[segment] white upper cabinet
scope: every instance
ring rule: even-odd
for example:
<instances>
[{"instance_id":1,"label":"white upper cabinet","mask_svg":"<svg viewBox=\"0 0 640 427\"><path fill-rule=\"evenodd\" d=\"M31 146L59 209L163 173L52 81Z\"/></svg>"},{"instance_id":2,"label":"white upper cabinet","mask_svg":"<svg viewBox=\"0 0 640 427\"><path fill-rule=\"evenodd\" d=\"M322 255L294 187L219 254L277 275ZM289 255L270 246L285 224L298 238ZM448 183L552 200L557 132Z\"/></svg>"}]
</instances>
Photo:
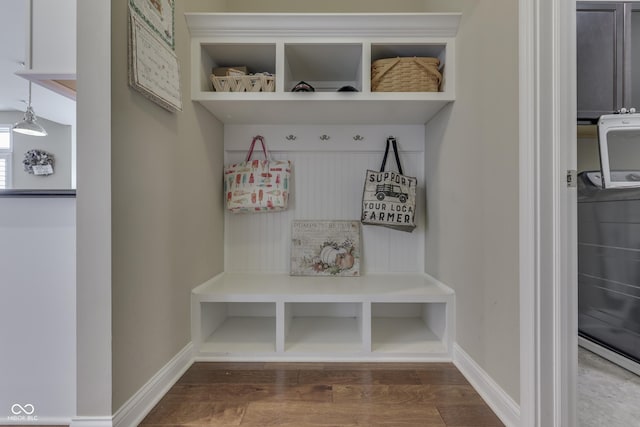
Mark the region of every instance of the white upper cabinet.
<instances>
[{"instance_id":1,"label":"white upper cabinet","mask_svg":"<svg viewBox=\"0 0 640 427\"><path fill-rule=\"evenodd\" d=\"M455 100L455 38L460 18L460 14L259 14L191 13L185 15L191 35L191 98L203 105L222 122L233 124L423 124L448 103ZM438 92L374 92L371 88L371 63L378 59L400 57L426 57L438 57L443 78ZM250 73L265 72L275 75L275 90L270 92L234 92L214 91L210 76L214 67L246 66ZM316 88L314 92L290 92L301 80ZM344 86L353 86L358 92L337 91Z\"/></svg>"},{"instance_id":2,"label":"white upper cabinet","mask_svg":"<svg viewBox=\"0 0 640 427\"><path fill-rule=\"evenodd\" d=\"M45 107L37 109L40 114L52 120L67 124L75 124L75 103L62 99L56 96L61 95L73 101L76 99L76 0L33 0L27 9L28 19L25 29L25 34L27 45L25 56L25 68L16 72L16 74L54 92L58 95L36 93L34 94Z\"/></svg>"},{"instance_id":3,"label":"white upper cabinet","mask_svg":"<svg viewBox=\"0 0 640 427\"><path fill-rule=\"evenodd\" d=\"M32 55L32 61L31 68L36 71L75 74L76 68L76 0L33 0Z\"/></svg>"}]
</instances>

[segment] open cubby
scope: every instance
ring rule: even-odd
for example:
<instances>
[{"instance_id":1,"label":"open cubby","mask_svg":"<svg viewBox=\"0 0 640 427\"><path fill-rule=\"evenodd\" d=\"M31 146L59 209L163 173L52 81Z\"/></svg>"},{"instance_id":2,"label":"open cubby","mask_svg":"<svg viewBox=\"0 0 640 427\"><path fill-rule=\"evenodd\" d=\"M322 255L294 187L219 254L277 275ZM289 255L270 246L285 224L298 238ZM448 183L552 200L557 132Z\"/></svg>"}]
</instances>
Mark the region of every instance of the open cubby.
<instances>
[{"instance_id":1,"label":"open cubby","mask_svg":"<svg viewBox=\"0 0 640 427\"><path fill-rule=\"evenodd\" d=\"M191 35L191 99L200 103L225 124L272 124L295 123L365 124L388 123L424 124L447 104L455 100L455 37L460 18L459 14L301 14L254 14L197 13L185 15ZM371 93L371 62L377 59L396 56L431 56L440 58L443 75L443 83L439 92L377 92ZM275 92L213 92L209 77L212 67L246 65L251 73L264 71L275 74ZM304 81L316 88L314 93L290 92L299 81ZM359 92L336 92L342 86L353 86Z\"/></svg>"},{"instance_id":2,"label":"open cubby","mask_svg":"<svg viewBox=\"0 0 640 427\"><path fill-rule=\"evenodd\" d=\"M201 352L212 354L223 354L228 353L251 354L270 353L276 351L276 303L262 302L207 302L200 305Z\"/></svg>"},{"instance_id":3,"label":"open cubby","mask_svg":"<svg viewBox=\"0 0 640 427\"><path fill-rule=\"evenodd\" d=\"M334 92L342 86L350 85L362 92L362 44L350 44L346 43L336 44L316 44L286 44L284 48L284 59L285 65L284 69L285 91L289 91L300 81L304 81L314 87L316 92Z\"/></svg>"},{"instance_id":4,"label":"open cubby","mask_svg":"<svg viewBox=\"0 0 640 427\"><path fill-rule=\"evenodd\" d=\"M319 353L362 353L362 304L356 303L285 303L284 314L285 342L284 348L285 352L314 354Z\"/></svg>"},{"instance_id":5,"label":"open cubby","mask_svg":"<svg viewBox=\"0 0 640 427\"><path fill-rule=\"evenodd\" d=\"M371 347L371 352L390 353L396 353L400 354L446 352L446 347L443 340L445 335L446 303L373 303L371 309L372 322L371 327L372 338Z\"/></svg>"},{"instance_id":6,"label":"open cubby","mask_svg":"<svg viewBox=\"0 0 640 427\"><path fill-rule=\"evenodd\" d=\"M249 73L267 72L272 74L276 74L276 45L267 43L204 43L200 45L200 51L201 63L199 69L201 70L200 81L200 91L211 91L213 90L210 78L213 69L217 67L223 67L246 66Z\"/></svg>"}]
</instances>

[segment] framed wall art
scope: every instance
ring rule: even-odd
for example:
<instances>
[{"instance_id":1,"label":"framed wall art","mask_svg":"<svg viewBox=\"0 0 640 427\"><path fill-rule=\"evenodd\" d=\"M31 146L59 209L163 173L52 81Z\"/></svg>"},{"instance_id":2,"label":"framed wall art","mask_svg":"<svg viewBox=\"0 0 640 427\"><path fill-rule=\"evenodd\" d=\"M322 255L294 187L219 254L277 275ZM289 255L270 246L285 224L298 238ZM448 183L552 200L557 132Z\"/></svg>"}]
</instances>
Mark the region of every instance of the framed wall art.
<instances>
[{"instance_id":1,"label":"framed wall art","mask_svg":"<svg viewBox=\"0 0 640 427\"><path fill-rule=\"evenodd\" d=\"M146 24L148 28L162 40L172 51L175 50L175 40L174 36L175 32L174 4L174 0L129 0L131 13L135 15Z\"/></svg>"},{"instance_id":2,"label":"framed wall art","mask_svg":"<svg viewBox=\"0 0 640 427\"><path fill-rule=\"evenodd\" d=\"M152 101L171 112L182 111L182 104L180 82L180 73L178 60L172 48L154 31L152 27L136 13L134 9L130 7L129 44L129 83L131 87Z\"/></svg>"},{"instance_id":3,"label":"framed wall art","mask_svg":"<svg viewBox=\"0 0 640 427\"><path fill-rule=\"evenodd\" d=\"M290 274L294 276L360 276L360 258L361 254L360 235L360 221L340 221L294 220L292 224L291 265Z\"/></svg>"}]
</instances>

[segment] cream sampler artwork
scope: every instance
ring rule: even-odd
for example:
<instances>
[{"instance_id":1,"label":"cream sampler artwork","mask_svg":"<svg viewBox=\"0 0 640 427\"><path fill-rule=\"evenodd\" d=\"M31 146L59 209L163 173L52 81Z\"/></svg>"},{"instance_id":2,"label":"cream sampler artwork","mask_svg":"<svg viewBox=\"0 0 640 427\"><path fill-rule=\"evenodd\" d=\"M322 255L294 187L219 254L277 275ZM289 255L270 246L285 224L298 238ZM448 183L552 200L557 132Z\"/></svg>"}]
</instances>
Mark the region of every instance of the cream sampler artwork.
<instances>
[{"instance_id":1,"label":"cream sampler artwork","mask_svg":"<svg viewBox=\"0 0 640 427\"><path fill-rule=\"evenodd\" d=\"M294 220L292 224L291 267L290 275L299 276L360 276L360 221L338 221Z\"/></svg>"}]
</instances>

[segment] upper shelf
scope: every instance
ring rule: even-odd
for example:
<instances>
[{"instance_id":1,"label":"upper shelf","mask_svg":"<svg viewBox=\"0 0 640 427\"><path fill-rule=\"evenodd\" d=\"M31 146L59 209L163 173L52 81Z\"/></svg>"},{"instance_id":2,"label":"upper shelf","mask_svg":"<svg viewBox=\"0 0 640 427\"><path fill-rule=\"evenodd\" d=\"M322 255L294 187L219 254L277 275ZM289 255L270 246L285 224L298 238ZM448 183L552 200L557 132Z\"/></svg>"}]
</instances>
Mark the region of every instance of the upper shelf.
<instances>
[{"instance_id":1,"label":"upper shelf","mask_svg":"<svg viewBox=\"0 0 640 427\"><path fill-rule=\"evenodd\" d=\"M211 14L184 14L191 33L191 99L199 102L223 122L235 124L424 124L444 106L455 99L455 38L461 14ZM443 79L439 92L372 92L371 87L371 65L377 58L428 56L440 59ZM246 66L249 72L267 72L275 75L275 90L271 92L214 92L209 76L214 67ZM292 93L291 89L300 81L306 81L317 90L313 93ZM354 86L359 92L337 92L341 86Z\"/></svg>"}]
</instances>

